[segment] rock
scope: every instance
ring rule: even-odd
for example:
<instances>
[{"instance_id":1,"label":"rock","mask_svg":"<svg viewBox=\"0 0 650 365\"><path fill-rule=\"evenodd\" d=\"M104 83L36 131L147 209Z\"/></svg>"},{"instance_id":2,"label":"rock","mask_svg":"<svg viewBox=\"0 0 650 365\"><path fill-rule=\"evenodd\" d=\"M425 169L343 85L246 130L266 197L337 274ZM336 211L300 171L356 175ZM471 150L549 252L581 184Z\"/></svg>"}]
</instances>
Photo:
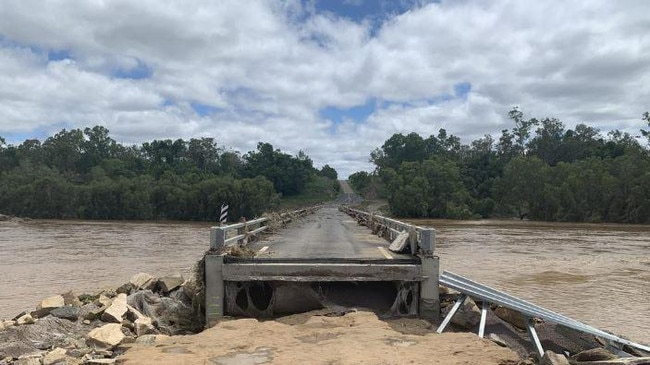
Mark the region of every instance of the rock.
<instances>
[{"instance_id":1,"label":"rock","mask_svg":"<svg viewBox=\"0 0 650 365\"><path fill-rule=\"evenodd\" d=\"M179 287L184 283L184 279L180 273L176 274L162 277L158 279L157 287L165 294L166 294L175 289Z\"/></svg>"},{"instance_id":2,"label":"rock","mask_svg":"<svg viewBox=\"0 0 650 365\"><path fill-rule=\"evenodd\" d=\"M569 365L569 362L567 358L563 355L555 353L549 350L547 350L542 358L540 362L540 365Z\"/></svg>"},{"instance_id":3,"label":"rock","mask_svg":"<svg viewBox=\"0 0 650 365\"><path fill-rule=\"evenodd\" d=\"M61 295L64 299L64 305L67 306L81 307L82 303L74 292L70 291Z\"/></svg>"},{"instance_id":4,"label":"rock","mask_svg":"<svg viewBox=\"0 0 650 365\"><path fill-rule=\"evenodd\" d=\"M467 298L460 308L453 317L451 322L457 325L466 329L471 329L480 323L481 311L475 303L471 298ZM451 306L449 306L447 312L451 310Z\"/></svg>"},{"instance_id":5,"label":"rock","mask_svg":"<svg viewBox=\"0 0 650 365\"><path fill-rule=\"evenodd\" d=\"M127 305L127 311L128 309L127 315L127 319L128 319L133 322L140 318L148 318L135 308L128 304Z\"/></svg>"},{"instance_id":6,"label":"rock","mask_svg":"<svg viewBox=\"0 0 650 365\"><path fill-rule=\"evenodd\" d=\"M0 221L7 221L11 220L11 216L6 215L2 214L0 214Z\"/></svg>"},{"instance_id":7,"label":"rock","mask_svg":"<svg viewBox=\"0 0 650 365\"><path fill-rule=\"evenodd\" d=\"M34 312L30 313L35 317L40 319L50 313L53 309L65 306L65 301L62 295L57 295L55 296L49 297L41 301Z\"/></svg>"},{"instance_id":8,"label":"rock","mask_svg":"<svg viewBox=\"0 0 650 365\"><path fill-rule=\"evenodd\" d=\"M112 303L104 312L101 317L102 321L109 322L121 323L123 317L127 311L127 296L123 293L119 293Z\"/></svg>"},{"instance_id":9,"label":"rock","mask_svg":"<svg viewBox=\"0 0 650 365\"><path fill-rule=\"evenodd\" d=\"M140 336L153 333L156 331L154 326L153 325L151 318L147 317L142 317L137 319L134 323L135 327L135 332L137 336Z\"/></svg>"},{"instance_id":10,"label":"rock","mask_svg":"<svg viewBox=\"0 0 650 365\"><path fill-rule=\"evenodd\" d=\"M86 319L85 319L81 322L86 325L90 325L91 323L91 321Z\"/></svg>"},{"instance_id":11,"label":"rock","mask_svg":"<svg viewBox=\"0 0 650 365\"><path fill-rule=\"evenodd\" d=\"M6 327L4 322L2 321L0 321L0 331L4 330Z\"/></svg>"},{"instance_id":12,"label":"rock","mask_svg":"<svg viewBox=\"0 0 650 365\"><path fill-rule=\"evenodd\" d=\"M65 307L61 307L53 309L50 313L52 316L72 321L76 321L78 319L80 310L79 307L69 306L63 306Z\"/></svg>"},{"instance_id":13,"label":"rock","mask_svg":"<svg viewBox=\"0 0 650 365\"><path fill-rule=\"evenodd\" d=\"M195 278L192 277L188 279L182 284L182 289L185 295L189 298L194 298L200 290L200 288L198 284L197 283Z\"/></svg>"},{"instance_id":14,"label":"rock","mask_svg":"<svg viewBox=\"0 0 650 365\"><path fill-rule=\"evenodd\" d=\"M83 347L81 348L77 348L68 350L68 355L69 355L76 358L81 358L86 355L92 352L93 350L88 347Z\"/></svg>"},{"instance_id":15,"label":"rock","mask_svg":"<svg viewBox=\"0 0 650 365\"><path fill-rule=\"evenodd\" d=\"M170 338L170 336L164 335L144 335L138 337L135 342L136 344L149 345L153 345L162 341L166 339Z\"/></svg>"},{"instance_id":16,"label":"rock","mask_svg":"<svg viewBox=\"0 0 650 365\"><path fill-rule=\"evenodd\" d=\"M60 348L59 349L58 347L46 354L43 358L43 365L51 365L59 362L62 361L67 358L66 351L66 349Z\"/></svg>"},{"instance_id":17,"label":"rock","mask_svg":"<svg viewBox=\"0 0 650 365\"><path fill-rule=\"evenodd\" d=\"M508 345L502 338L497 335L493 333L489 333L487 337L489 340L503 347L508 347Z\"/></svg>"},{"instance_id":18,"label":"rock","mask_svg":"<svg viewBox=\"0 0 650 365\"><path fill-rule=\"evenodd\" d=\"M127 295L128 295L135 289L132 283L126 283L116 289L116 293L118 294L123 293Z\"/></svg>"},{"instance_id":19,"label":"rock","mask_svg":"<svg viewBox=\"0 0 650 365\"><path fill-rule=\"evenodd\" d=\"M141 313L152 319L159 331L166 334L174 335L200 331L203 327L200 316L196 314L192 306L175 299L161 296L146 290L133 292L128 298L128 304L134 307Z\"/></svg>"},{"instance_id":20,"label":"rock","mask_svg":"<svg viewBox=\"0 0 650 365\"><path fill-rule=\"evenodd\" d=\"M579 353L573 356L572 355L572 360L579 361L596 361L611 360L619 358L610 352L602 348L593 348L595 349L586 350Z\"/></svg>"},{"instance_id":21,"label":"rock","mask_svg":"<svg viewBox=\"0 0 650 365\"><path fill-rule=\"evenodd\" d=\"M80 311L79 316L85 319L85 320L92 321L101 318L102 315L106 308L107 307L100 307L93 303L91 303L83 306Z\"/></svg>"},{"instance_id":22,"label":"rock","mask_svg":"<svg viewBox=\"0 0 650 365\"><path fill-rule=\"evenodd\" d=\"M524 318L521 313L512 309L504 307L499 307L494 310L495 314L501 319L517 328L525 331L527 327Z\"/></svg>"},{"instance_id":23,"label":"rock","mask_svg":"<svg viewBox=\"0 0 650 365\"><path fill-rule=\"evenodd\" d=\"M35 321L31 314L27 313L29 314L25 314L17 319L15 320L16 325L20 325L33 324L35 323Z\"/></svg>"},{"instance_id":24,"label":"rock","mask_svg":"<svg viewBox=\"0 0 650 365\"><path fill-rule=\"evenodd\" d=\"M121 330L121 324L111 323L98 328L94 329L87 334L87 343L101 348L111 348L119 344L123 339L125 337Z\"/></svg>"},{"instance_id":25,"label":"rock","mask_svg":"<svg viewBox=\"0 0 650 365\"><path fill-rule=\"evenodd\" d=\"M139 273L130 278L129 283L136 289L141 289L148 290L153 288L156 283L155 277L147 273Z\"/></svg>"},{"instance_id":26,"label":"rock","mask_svg":"<svg viewBox=\"0 0 650 365\"><path fill-rule=\"evenodd\" d=\"M96 300L99 306L102 307L109 307L112 303L113 300L105 295L104 294L100 294Z\"/></svg>"}]
</instances>

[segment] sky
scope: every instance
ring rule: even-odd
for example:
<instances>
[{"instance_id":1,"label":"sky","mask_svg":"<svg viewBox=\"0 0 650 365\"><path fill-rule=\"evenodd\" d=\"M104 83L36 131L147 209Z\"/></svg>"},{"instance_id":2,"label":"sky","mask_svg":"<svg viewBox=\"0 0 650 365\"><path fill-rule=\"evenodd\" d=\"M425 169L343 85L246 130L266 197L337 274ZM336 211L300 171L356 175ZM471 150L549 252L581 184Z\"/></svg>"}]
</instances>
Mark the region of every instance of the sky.
<instances>
[{"instance_id":1,"label":"sky","mask_svg":"<svg viewBox=\"0 0 650 365\"><path fill-rule=\"evenodd\" d=\"M372 171L369 154L395 133L417 132L425 138L443 128L468 143L489 133L497 139L502 130L513 127L506 114L517 105L527 118L556 117L570 128L584 122L605 132L616 128L636 135L644 125L641 116L650 106L650 1L600 0L577 1L387 0L219 0L25 0L0 2L0 135L13 145L31 137L42 140L63 129L105 126L115 140L125 144L137 144L155 139L213 137L221 147L247 152L255 149L260 140L293 155L302 149L319 167L329 163L343 178L358 170Z\"/></svg>"}]
</instances>

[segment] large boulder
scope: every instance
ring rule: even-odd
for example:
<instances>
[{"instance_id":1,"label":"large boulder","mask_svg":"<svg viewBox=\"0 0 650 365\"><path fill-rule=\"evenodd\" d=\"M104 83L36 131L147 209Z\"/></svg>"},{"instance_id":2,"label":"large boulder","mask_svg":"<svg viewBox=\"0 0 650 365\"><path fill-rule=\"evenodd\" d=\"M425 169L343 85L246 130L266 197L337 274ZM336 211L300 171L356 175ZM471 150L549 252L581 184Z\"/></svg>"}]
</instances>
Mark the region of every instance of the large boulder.
<instances>
[{"instance_id":1,"label":"large boulder","mask_svg":"<svg viewBox=\"0 0 650 365\"><path fill-rule=\"evenodd\" d=\"M71 306L63 306L65 307L61 307L53 309L50 313L52 316L72 321L76 321L77 320L79 316L80 309L79 307Z\"/></svg>"},{"instance_id":2,"label":"large boulder","mask_svg":"<svg viewBox=\"0 0 650 365\"><path fill-rule=\"evenodd\" d=\"M49 297L41 301L37 306L36 311L31 313L33 317L37 318L41 318L49 314L51 310L61 307L65 306L65 298L61 295L57 295L55 296Z\"/></svg>"},{"instance_id":3,"label":"large boulder","mask_svg":"<svg viewBox=\"0 0 650 365\"><path fill-rule=\"evenodd\" d=\"M156 279L153 275L146 273L137 273L131 278L129 282L133 287L135 289L142 289L146 290L153 289L156 283Z\"/></svg>"},{"instance_id":4,"label":"large boulder","mask_svg":"<svg viewBox=\"0 0 650 365\"><path fill-rule=\"evenodd\" d=\"M166 294L175 289L181 286L184 282L183 276L179 273L173 275L165 276L158 279L157 288L165 294Z\"/></svg>"},{"instance_id":5,"label":"large boulder","mask_svg":"<svg viewBox=\"0 0 650 365\"><path fill-rule=\"evenodd\" d=\"M137 336L140 336L148 334L152 334L156 332L156 330L154 326L153 325L151 318L147 317L142 317L135 320L134 325L135 332Z\"/></svg>"},{"instance_id":6,"label":"large boulder","mask_svg":"<svg viewBox=\"0 0 650 365\"><path fill-rule=\"evenodd\" d=\"M110 349L119 344L123 340L125 336L121 329L121 325L116 323L110 323L92 330L87 334L86 338L88 345L95 346L101 348Z\"/></svg>"},{"instance_id":7,"label":"large boulder","mask_svg":"<svg viewBox=\"0 0 650 365\"><path fill-rule=\"evenodd\" d=\"M505 307L498 307L493 311L499 318L508 323L521 330L526 330L527 326L524 318L521 313L515 310Z\"/></svg>"},{"instance_id":8,"label":"large boulder","mask_svg":"<svg viewBox=\"0 0 650 365\"><path fill-rule=\"evenodd\" d=\"M195 313L191 303L185 303L181 300L176 299L169 297L163 297L148 290L144 290L135 292L128 297L128 304L136 309L145 316L151 318L157 329L166 334L171 335L191 333L196 333L202 329L199 315Z\"/></svg>"},{"instance_id":9,"label":"large boulder","mask_svg":"<svg viewBox=\"0 0 650 365\"><path fill-rule=\"evenodd\" d=\"M106 322L110 322L121 323L124 316L127 312L127 296L123 293L119 293L113 300L111 304L102 314L101 319Z\"/></svg>"}]
</instances>

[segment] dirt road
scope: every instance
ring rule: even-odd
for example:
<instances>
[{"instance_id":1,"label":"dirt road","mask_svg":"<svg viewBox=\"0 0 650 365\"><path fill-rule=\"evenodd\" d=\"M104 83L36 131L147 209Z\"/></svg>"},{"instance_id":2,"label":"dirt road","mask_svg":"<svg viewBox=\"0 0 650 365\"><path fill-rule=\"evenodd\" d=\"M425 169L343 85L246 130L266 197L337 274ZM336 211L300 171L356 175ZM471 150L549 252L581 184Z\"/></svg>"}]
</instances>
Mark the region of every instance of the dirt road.
<instances>
[{"instance_id":1,"label":"dirt road","mask_svg":"<svg viewBox=\"0 0 650 365\"><path fill-rule=\"evenodd\" d=\"M416 319L399 319L391 321L380 321L375 314L368 312L354 312L343 315L321 311L285 317L272 321L260 321L253 319L227 320L197 335L170 337L149 345L135 345L120 357L120 363L137 365L184 364L245 365L278 364L320 364L324 365L371 364L436 364L515 365L519 359L515 353L470 333L454 333L436 334L427 321Z\"/></svg>"}]
</instances>

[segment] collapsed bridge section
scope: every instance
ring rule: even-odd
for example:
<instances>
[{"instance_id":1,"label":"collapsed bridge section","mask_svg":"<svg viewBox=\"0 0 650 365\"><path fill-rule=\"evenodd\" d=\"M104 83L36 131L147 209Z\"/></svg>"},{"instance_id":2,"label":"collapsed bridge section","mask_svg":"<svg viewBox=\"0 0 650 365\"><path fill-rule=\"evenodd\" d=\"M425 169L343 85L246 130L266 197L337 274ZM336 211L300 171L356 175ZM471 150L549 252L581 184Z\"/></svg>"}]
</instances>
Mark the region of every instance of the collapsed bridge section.
<instances>
[{"instance_id":1,"label":"collapsed bridge section","mask_svg":"<svg viewBox=\"0 0 650 365\"><path fill-rule=\"evenodd\" d=\"M312 214L304 214L286 228L253 243L245 232L261 232L264 222L254 221L255 226L241 227L243 223L222 227L212 227L211 249L205 257L206 289L206 322L209 326L224 315L269 317L332 306L347 306L364 307L395 315L418 315L425 318L438 319L440 312L438 290L439 260L433 254L435 236L433 229L422 228L346 208L324 206Z\"/></svg>"}]
</instances>

